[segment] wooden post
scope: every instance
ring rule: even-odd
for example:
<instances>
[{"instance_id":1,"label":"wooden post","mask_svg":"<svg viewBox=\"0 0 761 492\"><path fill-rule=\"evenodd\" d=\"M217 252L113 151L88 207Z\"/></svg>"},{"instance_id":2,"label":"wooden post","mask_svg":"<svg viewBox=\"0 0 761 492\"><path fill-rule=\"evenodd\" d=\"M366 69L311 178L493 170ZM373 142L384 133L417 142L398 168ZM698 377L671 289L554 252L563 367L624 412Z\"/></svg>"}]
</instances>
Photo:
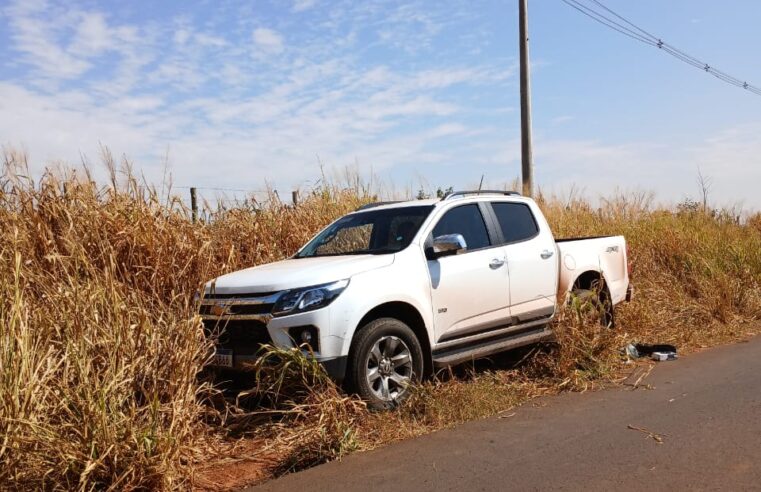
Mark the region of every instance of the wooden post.
<instances>
[{"instance_id":1,"label":"wooden post","mask_svg":"<svg viewBox=\"0 0 761 492\"><path fill-rule=\"evenodd\" d=\"M195 187L191 187L190 190L191 203L192 217L192 221L194 224L197 220L198 215L197 202L197 195L196 191L197 191Z\"/></svg>"},{"instance_id":2,"label":"wooden post","mask_svg":"<svg viewBox=\"0 0 761 492\"><path fill-rule=\"evenodd\" d=\"M299 194L298 190L294 190L296 191L292 191L292 200L294 208L298 206Z\"/></svg>"}]
</instances>

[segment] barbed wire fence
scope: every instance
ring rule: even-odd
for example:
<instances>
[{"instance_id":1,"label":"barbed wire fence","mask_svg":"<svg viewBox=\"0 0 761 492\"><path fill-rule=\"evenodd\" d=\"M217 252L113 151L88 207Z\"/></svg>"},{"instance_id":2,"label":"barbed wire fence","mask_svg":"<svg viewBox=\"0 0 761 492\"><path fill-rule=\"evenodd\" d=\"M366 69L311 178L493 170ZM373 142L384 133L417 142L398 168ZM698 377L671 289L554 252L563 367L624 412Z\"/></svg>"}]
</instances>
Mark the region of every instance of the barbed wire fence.
<instances>
[{"instance_id":1,"label":"barbed wire fence","mask_svg":"<svg viewBox=\"0 0 761 492\"><path fill-rule=\"evenodd\" d=\"M193 222L200 220L207 221L211 213L237 208L251 209L255 210L275 202L298 208L300 200L300 193L298 189L290 191L289 196L282 197L277 189L273 188L267 189L255 189L212 187L180 186L174 186L175 189L187 190L191 215ZM208 195L215 192L213 197Z\"/></svg>"}]
</instances>

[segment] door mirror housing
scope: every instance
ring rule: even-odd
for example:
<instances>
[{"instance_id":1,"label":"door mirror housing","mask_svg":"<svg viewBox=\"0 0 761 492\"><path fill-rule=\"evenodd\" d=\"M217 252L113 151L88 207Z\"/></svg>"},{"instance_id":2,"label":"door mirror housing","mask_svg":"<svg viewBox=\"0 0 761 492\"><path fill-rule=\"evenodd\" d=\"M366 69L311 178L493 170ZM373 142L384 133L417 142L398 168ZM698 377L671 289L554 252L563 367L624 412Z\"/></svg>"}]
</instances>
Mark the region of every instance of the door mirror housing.
<instances>
[{"instance_id":1,"label":"door mirror housing","mask_svg":"<svg viewBox=\"0 0 761 492\"><path fill-rule=\"evenodd\" d=\"M464 238L461 234L446 234L434 238L432 250L435 257L438 257L457 254L467 249L467 244Z\"/></svg>"}]
</instances>

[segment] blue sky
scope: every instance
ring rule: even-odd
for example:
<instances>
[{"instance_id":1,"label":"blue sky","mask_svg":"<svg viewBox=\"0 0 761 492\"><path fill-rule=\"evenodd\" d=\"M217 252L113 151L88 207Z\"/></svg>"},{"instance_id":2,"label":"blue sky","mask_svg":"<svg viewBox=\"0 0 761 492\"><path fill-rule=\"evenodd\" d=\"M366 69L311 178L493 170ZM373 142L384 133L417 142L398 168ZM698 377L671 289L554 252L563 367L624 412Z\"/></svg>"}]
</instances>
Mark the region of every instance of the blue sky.
<instances>
[{"instance_id":1,"label":"blue sky","mask_svg":"<svg viewBox=\"0 0 761 492\"><path fill-rule=\"evenodd\" d=\"M173 2L107 2L26 0L0 3L0 144L27 150L35 173L53 162L79 163L81 154L97 162L101 143L118 155L126 154L148 179L159 184L168 161L175 185L262 190L265 181L280 190L311 186L320 177L319 159L327 170L354 167L400 189L454 185L457 189L477 184L483 173L488 185L500 186L518 177L520 168L516 1L356 2L312 0ZM697 168L713 180L711 196L716 204L761 208L761 97L721 82L658 51L605 28L557 0L529 0L530 16L536 176L537 184L549 192L566 193L573 187L592 197L620 191L653 191L661 201L677 201L697 194ZM755 1L659 0L606 0L605 4L677 47L733 75L760 86L761 3Z\"/></svg>"}]
</instances>

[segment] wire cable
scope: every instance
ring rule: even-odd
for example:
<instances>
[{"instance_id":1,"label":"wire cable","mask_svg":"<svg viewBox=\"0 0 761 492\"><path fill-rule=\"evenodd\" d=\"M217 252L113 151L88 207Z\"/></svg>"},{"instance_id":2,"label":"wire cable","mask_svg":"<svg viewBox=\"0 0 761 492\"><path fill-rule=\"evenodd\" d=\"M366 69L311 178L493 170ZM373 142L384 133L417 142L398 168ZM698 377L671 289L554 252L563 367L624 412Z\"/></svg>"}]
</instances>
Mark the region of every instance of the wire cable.
<instances>
[{"instance_id":1,"label":"wire cable","mask_svg":"<svg viewBox=\"0 0 761 492\"><path fill-rule=\"evenodd\" d=\"M757 95L761 95L761 88L760 88L720 70L677 48L667 43L606 6L598 0L589 0L595 5L603 10L596 9L592 6L579 0L561 0L561 1L588 17L605 26L640 42L657 48L685 63L708 73L724 82L746 90Z\"/></svg>"},{"instance_id":2,"label":"wire cable","mask_svg":"<svg viewBox=\"0 0 761 492\"><path fill-rule=\"evenodd\" d=\"M237 189L226 188L212 187L202 187L180 186L173 186L173 188L184 189L189 189L194 188L198 190L212 191L227 192L232 192L255 193L266 193L270 190ZM275 192L275 190L271 190L271 191Z\"/></svg>"},{"instance_id":3,"label":"wire cable","mask_svg":"<svg viewBox=\"0 0 761 492\"><path fill-rule=\"evenodd\" d=\"M655 46L656 44L647 38L616 22L599 13L575 0L560 0L585 15L606 26L638 41Z\"/></svg>"}]
</instances>

